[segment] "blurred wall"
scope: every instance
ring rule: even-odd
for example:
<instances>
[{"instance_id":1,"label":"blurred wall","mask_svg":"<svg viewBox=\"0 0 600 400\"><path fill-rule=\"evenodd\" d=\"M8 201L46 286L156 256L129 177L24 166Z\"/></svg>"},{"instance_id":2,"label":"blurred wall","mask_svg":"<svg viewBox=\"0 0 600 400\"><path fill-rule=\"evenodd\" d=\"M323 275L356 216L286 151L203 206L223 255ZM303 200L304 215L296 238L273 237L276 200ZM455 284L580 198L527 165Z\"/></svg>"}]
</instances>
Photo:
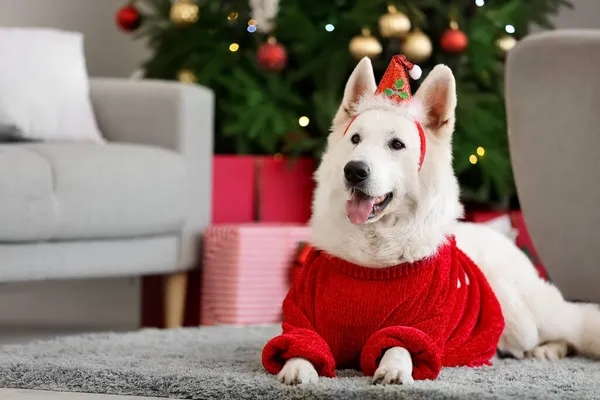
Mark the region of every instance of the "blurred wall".
<instances>
[{"instance_id":1,"label":"blurred wall","mask_svg":"<svg viewBox=\"0 0 600 400\"><path fill-rule=\"evenodd\" d=\"M584 29L600 29L600 0L570 0L574 6L573 10L565 9L558 15L554 19L555 25L557 29L573 29L577 28Z\"/></svg>"},{"instance_id":2,"label":"blurred wall","mask_svg":"<svg viewBox=\"0 0 600 400\"><path fill-rule=\"evenodd\" d=\"M0 345L3 331L9 328L52 330L58 328L78 330L129 330L138 328L140 321L140 280L136 278L109 278L105 279L52 281L0 284Z\"/></svg>"},{"instance_id":3,"label":"blurred wall","mask_svg":"<svg viewBox=\"0 0 600 400\"><path fill-rule=\"evenodd\" d=\"M127 0L0 0L0 26L8 27L23 26L48 27L84 32L85 38L85 49L89 75L96 76L127 77L131 75L144 58L149 54L141 40L135 40L130 36L118 30L115 24L115 13Z\"/></svg>"}]
</instances>

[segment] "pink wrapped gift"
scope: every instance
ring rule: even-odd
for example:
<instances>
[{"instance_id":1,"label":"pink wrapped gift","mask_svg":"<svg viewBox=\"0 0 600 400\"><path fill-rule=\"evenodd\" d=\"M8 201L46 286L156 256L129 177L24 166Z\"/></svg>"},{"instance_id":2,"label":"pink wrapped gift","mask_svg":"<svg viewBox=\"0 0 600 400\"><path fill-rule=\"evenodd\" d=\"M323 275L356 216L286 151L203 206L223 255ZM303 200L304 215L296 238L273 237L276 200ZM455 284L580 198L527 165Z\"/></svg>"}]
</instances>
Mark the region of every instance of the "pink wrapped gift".
<instances>
[{"instance_id":1,"label":"pink wrapped gift","mask_svg":"<svg viewBox=\"0 0 600 400\"><path fill-rule=\"evenodd\" d=\"M201 303L201 325L232 324L268 324L281 322L281 305L289 289L293 264L300 243L309 239L309 228L304 225L291 225L256 223L234 224L213 225L206 230L204 240L204 258Z\"/></svg>"}]
</instances>

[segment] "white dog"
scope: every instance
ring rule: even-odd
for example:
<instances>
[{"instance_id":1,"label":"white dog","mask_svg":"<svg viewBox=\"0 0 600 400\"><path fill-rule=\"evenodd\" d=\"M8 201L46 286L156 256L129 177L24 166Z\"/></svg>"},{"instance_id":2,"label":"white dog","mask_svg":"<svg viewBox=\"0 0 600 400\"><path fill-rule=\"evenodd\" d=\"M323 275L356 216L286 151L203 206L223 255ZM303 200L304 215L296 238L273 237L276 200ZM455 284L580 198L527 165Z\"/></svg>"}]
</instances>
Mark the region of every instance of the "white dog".
<instances>
[{"instance_id":1,"label":"white dog","mask_svg":"<svg viewBox=\"0 0 600 400\"><path fill-rule=\"evenodd\" d=\"M450 69L442 65L435 67L408 105L396 105L381 96L372 96L377 87L370 60L366 57L358 64L347 83L343 100L334 120L326 151L316 174L317 188L313 205L311 244L341 259L369 268L383 268L432 256L448 235L454 234L458 245L482 270L500 303L505 321L505 326L498 349L517 358L532 357L545 360L555 360L566 356L569 348L584 356L600 357L600 313L596 306L566 302L556 288L539 278L531 262L509 239L494 230L480 225L456 222L464 212L459 200L459 187L452 168L451 140L454 127L456 99L455 80ZM393 347L385 352L374 375L375 383L407 383L412 381L412 362L410 353L402 347ZM369 172L362 196L370 196L370 214L357 217L347 204L354 192L349 188L343 171L350 161L367 165ZM318 374L309 360L296 357L287 360L278 376L279 380L287 384L315 382ZM416 117L422 122L427 142L427 152L420 172L416 162L419 158L419 137L413 121ZM345 129L356 114L361 116L354 123L353 134L344 135ZM390 147L390 131L405 146Z\"/></svg>"}]
</instances>

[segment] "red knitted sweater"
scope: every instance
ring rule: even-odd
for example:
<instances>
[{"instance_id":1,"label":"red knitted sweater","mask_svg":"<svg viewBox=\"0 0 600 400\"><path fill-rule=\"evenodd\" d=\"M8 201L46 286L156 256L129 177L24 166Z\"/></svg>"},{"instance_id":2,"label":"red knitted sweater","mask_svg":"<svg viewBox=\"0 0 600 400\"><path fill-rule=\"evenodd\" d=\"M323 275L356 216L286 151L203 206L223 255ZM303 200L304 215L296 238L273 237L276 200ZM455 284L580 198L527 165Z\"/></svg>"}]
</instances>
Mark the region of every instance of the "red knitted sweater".
<instances>
[{"instance_id":1,"label":"red knitted sweater","mask_svg":"<svg viewBox=\"0 0 600 400\"><path fill-rule=\"evenodd\" d=\"M277 374L289 358L302 357L311 361L320 376L334 377L336 368L362 369L364 375L373 375L384 352L391 347L404 347L411 353L413 364L413 379L436 379L442 366L479 366L488 364L495 353L500 336L504 328L504 321L498 301L480 270L457 246L453 237L438 250L437 255L417 262L379 269L362 267L313 249L283 304L283 333L269 341L263 350L263 365L269 373Z\"/></svg>"}]
</instances>

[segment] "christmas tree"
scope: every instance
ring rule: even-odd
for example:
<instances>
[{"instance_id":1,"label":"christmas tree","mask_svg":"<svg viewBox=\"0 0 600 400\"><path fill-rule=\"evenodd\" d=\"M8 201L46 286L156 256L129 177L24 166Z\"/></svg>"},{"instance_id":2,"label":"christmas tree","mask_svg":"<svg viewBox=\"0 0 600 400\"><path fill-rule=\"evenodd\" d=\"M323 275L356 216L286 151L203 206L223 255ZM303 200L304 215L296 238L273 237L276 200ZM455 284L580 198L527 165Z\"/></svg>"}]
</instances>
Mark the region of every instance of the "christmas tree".
<instances>
[{"instance_id":1,"label":"christmas tree","mask_svg":"<svg viewBox=\"0 0 600 400\"><path fill-rule=\"evenodd\" d=\"M535 25L551 29L549 17L570 3L565 0L257 0L244 1L178 0L133 0L117 13L119 27L147 40L154 54L143 66L144 77L176 80L208 86L216 93L216 153L282 154L319 156L324 147L332 118L340 103L346 80L359 59L365 55L372 59L379 80L392 55L401 53L422 67L424 74L440 62L451 67L456 77L458 97L457 120L454 142L455 168L460 180L465 200L504 205L514 192L508 149L503 94L505 53Z\"/></svg>"}]
</instances>

